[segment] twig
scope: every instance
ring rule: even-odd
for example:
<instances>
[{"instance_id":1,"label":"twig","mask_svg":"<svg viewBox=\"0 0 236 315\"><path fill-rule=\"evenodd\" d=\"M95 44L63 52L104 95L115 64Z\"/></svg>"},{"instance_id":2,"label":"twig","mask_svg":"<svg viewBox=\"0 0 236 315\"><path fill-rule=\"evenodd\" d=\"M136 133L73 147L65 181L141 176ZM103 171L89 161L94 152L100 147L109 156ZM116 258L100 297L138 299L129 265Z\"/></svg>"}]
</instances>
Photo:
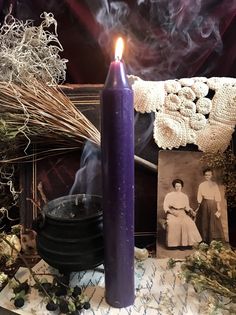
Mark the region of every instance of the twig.
<instances>
[{"instance_id":1,"label":"twig","mask_svg":"<svg viewBox=\"0 0 236 315\"><path fill-rule=\"evenodd\" d=\"M47 292L41 284L37 277L35 275L34 271L32 269L29 265L27 261L22 254L18 251L14 245L10 242L2 235L1 236L2 240L9 245L12 249L16 251L19 256L29 271L36 284L37 284L48 298L51 299L50 295Z\"/></svg>"}]
</instances>

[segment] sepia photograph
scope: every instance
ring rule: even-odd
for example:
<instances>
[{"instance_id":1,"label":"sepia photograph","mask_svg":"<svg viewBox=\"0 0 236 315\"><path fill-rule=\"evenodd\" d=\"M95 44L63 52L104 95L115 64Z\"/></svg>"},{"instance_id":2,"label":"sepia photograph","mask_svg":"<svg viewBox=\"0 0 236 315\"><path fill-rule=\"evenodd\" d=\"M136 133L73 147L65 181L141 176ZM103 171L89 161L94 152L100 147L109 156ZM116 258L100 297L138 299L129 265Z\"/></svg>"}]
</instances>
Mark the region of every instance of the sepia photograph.
<instances>
[{"instance_id":1,"label":"sepia photograph","mask_svg":"<svg viewBox=\"0 0 236 315\"><path fill-rule=\"evenodd\" d=\"M203 242L209 244L213 240L228 242L228 232L227 203L224 193L224 187L221 182L220 170L208 168L202 163L201 158L203 153L199 152L185 151L164 151L159 151L158 168L157 214L157 241L156 252L158 258L177 258L182 259L194 251L193 246Z\"/></svg>"}]
</instances>

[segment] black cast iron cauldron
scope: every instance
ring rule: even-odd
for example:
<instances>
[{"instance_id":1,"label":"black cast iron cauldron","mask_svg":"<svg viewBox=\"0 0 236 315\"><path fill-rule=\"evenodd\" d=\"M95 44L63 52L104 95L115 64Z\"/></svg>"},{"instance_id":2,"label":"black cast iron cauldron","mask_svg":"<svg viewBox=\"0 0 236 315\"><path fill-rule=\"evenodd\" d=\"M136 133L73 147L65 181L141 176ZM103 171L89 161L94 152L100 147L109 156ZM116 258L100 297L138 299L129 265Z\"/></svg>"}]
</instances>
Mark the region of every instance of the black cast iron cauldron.
<instances>
[{"instance_id":1,"label":"black cast iron cauldron","mask_svg":"<svg viewBox=\"0 0 236 315\"><path fill-rule=\"evenodd\" d=\"M103 263L104 259L103 234L101 200L101 196L82 194L62 197L55 199L47 203L43 209L43 215L37 222L37 236L36 240L38 253L49 265L58 269L63 273L91 269Z\"/></svg>"}]
</instances>

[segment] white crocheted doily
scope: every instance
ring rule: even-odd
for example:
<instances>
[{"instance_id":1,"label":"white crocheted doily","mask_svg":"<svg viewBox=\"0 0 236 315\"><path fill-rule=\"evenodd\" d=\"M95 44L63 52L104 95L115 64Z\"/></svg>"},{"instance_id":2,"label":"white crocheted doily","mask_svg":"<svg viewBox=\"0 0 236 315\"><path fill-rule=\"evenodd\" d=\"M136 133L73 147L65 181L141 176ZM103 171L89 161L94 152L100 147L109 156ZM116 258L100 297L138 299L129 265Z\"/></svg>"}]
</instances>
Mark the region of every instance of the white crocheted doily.
<instances>
[{"instance_id":1,"label":"white crocheted doily","mask_svg":"<svg viewBox=\"0 0 236 315\"><path fill-rule=\"evenodd\" d=\"M204 152L211 152L224 151L229 145L236 122L236 78L217 77L207 78L203 77L185 78L173 80L159 81L145 81L135 76L129 76L129 80L132 86L134 93L134 106L136 111L143 113L155 112L154 131L154 139L158 146L165 149L179 148L181 146L185 146L189 143L193 143L197 145L200 150Z\"/></svg>"}]
</instances>

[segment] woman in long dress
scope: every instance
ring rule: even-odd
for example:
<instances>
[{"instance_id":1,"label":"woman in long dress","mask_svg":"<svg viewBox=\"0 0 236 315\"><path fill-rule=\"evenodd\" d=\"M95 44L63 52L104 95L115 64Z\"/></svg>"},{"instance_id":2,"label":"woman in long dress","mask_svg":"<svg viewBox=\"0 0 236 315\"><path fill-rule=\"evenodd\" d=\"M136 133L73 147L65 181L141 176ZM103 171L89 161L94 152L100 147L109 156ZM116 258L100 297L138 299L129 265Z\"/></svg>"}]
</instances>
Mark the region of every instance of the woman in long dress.
<instances>
[{"instance_id":1,"label":"woman in long dress","mask_svg":"<svg viewBox=\"0 0 236 315\"><path fill-rule=\"evenodd\" d=\"M206 169L202 172L206 180L200 184L198 190L197 201L198 199L199 208L196 217L196 224L198 228L204 242L209 243L213 240L217 240L224 241L225 239L221 221L220 216L221 218L221 211L220 206L221 198L220 191L218 186L212 179L213 175L213 171L210 169Z\"/></svg>"},{"instance_id":2,"label":"woman in long dress","mask_svg":"<svg viewBox=\"0 0 236 315\"><path fill-rule=\"evenodd\" d=\"M189 204L189 200L188 196L184 193L182 191L184 184L181 179L175 179L172 183L174 190L166 195L164 201L164 210L167 214L167 247L187 246L191 246L198 243L202 240L201 236L194 222L187 213L192 211Z\"/></svg>"}]
</instances>

